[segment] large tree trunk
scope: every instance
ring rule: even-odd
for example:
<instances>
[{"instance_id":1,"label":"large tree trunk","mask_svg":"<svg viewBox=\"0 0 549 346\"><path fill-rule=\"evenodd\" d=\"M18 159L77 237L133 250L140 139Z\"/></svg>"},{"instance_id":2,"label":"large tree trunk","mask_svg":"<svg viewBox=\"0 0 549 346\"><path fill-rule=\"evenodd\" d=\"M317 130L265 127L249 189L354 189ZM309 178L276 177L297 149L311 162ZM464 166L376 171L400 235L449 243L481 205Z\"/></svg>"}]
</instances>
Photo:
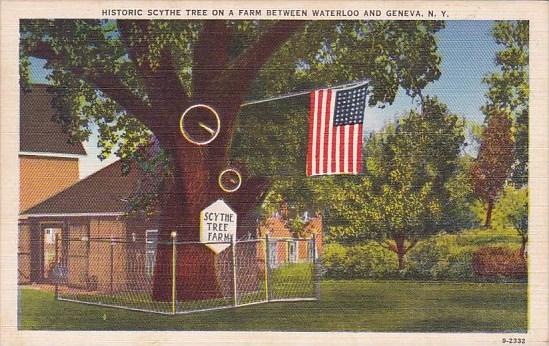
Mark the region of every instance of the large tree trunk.
<instances>
[{"instance_id":1,"label":"large tree trunk","mask_svg":"<svg viewBox=\"0 0 549 346\"><path fill-rule=\"evenodd\" d=\"M174 165L174 177L168 181L162 192L160 226L161 240L165 242L171 240L170 236L173 231L177 232L176 241L181 243L175 246L176 257L172 256L174 248L168 244L160 244L157 251L156 267L153 285L153 297L158 300L172 300L172 264L175 258L176 266L176 298L180 301L217 298L228 294L221 289L222 283L232 276L226 269L221 272L216 269L216 261L231 262L230 248L217 255L205 245L191 242L199 242L199 215L204 208L219 199L223 199L238 215L237 239L254 230L240 221L261 202L263 194L267 186L267 180L247 177L244 170L242 187L234 193L227 193L220 189L217 182L218 174L227 167L227 150L213 151L200 147L188 147L188 143L178 143L184 149L173 153L172 157L176 157Z\"/></svg>"},{"instance_id":2,"label":"large tree trunk","mask_svg":"<svg viewBox=\"0 0 549 346\"><path fill-rule=\"evenodd\" d=\"M417 243L419 239L413 239L409 240L408 246L406 246L406 236L402 233L398 233L393 236L394 244L388 244L388 246L383 246L397 254L398 262L398 270L400 271L404 269L406 264L405 257L408 251L414 247Z\"/></svg>"},{"instance_id":3,"label":"large tree trunk","mask_svg":"<svg viewBox=\"0 0 549 346\"><path fill-rule=\"evenodd\" d=\"M165 185L161 194L160 241L170 240L170 234L175 231L177 242L199 242L199 215L202 210L217 199L223 199L237 214L239 220L260 203L266 187L266 179L250 178L244 171L241 189L233 193L223 192L216 183L220 172L230 166L228 151L235 128L236 119L251 84L260 69L277 49L297 30L303 26L304 22L294 21L276 21L253 43L231 61L229 54L232 37L231 27L224 21L209 20L202 22L202 30L193 46L192 91L184 89L176 72L177 67L172 58L169 45L161 49L158 66L150 65L148 41L151 29L150 21L118 21L121 37L142 79L150 103L139 109L143 110L138 118L149 127L171 159L173 176ZM215 267L216 257L210 249L200 243L176 245L175 250L177 300L202 299L218 297L222 294ZM205 104L216 110L219 115L221 125L219 133L215 140L204 147L187 142L179 133L178 124L181 115L190 105ZM171 246L159 244L153 283L153 298L160 300L170 300L172 295L172 267L174 254ZM237 227L237 237L249 231L239 223Z\"/></svg>"}]
</instances>

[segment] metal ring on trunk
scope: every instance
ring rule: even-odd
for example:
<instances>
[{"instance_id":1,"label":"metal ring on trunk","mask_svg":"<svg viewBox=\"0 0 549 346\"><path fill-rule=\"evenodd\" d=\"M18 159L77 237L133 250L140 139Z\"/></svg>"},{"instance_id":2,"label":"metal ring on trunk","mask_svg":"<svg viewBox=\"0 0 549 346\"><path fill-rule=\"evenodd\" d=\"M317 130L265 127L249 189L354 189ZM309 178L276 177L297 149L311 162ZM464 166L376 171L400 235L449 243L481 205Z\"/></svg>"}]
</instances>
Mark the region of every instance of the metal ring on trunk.
<instances>
[{"instance_id":1,"label":"metal ring on trunk","mask_svg":"<svg viewBox=\"0 0 549 346\"><path fill-rule=\"evenodd\" d=\"M220 131L221 125L219 114L210 106L203 104L196 104L186 109L184 113L180 117L179 125L180 131L184 138L191 143L199 146L206 145L212 142L218 135ZM211 135L207 140L200 141L192 137L189 133L185 127L185 118L191 110L197 108L204 108L211 112L215 118L216 126L216 130L209 127L202 122L198 121L195 125L202 128Z\"/></svg>"},{"instance_id":2,"label":"metal ring on trunk","mask_svg":"<svg viewBox=\"0 0 549 346\"><path fill-rule=\"evenodd\" d=\"M242 183L242 179L241 175L237 170L230 168L224 170L219 174L218 179L218 184L221 189L225 192L231 193L236 191L240 188ZM224 176L228 174L233 174L237 177L231 179L230 177L228 182L232 185L227 185L227 183L223 181Z\"/></svg>"}]
</instances>

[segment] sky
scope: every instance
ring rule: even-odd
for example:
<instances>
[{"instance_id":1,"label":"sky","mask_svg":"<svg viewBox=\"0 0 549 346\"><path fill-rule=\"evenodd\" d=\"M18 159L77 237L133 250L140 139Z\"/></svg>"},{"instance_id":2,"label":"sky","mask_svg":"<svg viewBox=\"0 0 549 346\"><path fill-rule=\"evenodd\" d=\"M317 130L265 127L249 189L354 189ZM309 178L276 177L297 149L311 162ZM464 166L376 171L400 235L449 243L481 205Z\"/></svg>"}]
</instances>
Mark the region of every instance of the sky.
<instances>
[{"instance_id":1,"label":"sky","mask_svg":"<svg viewBox=\"0 0 549 346\"><path fill-rule=\"evenodd\" d=\"M493 21L468 21L446 21L446 28L437 33L439 49L442 59L442 74L440 79L432 83L423 91L424 95L436 96L447 105L450 111L477 123L482 123L484 116L479 109L484 102L484 95L487 90L487 86L481 82L484 75L497 70L494 61L496 51L500 49L491 36L490 32ZM388 105L384 108L370 108L366 110L364 129L366 133L379 130L405 112L416 107L416 103L401 90L392 105ZM100 151L97 147L97 134L93 133L88 141L83 143L88 154L86 158L80 159L80 179L113 162L116 158L112 156L106 160L100 161L97 157ZM44 60L31 59L31 78L32 82L46 83L48 71L43 68Z\"/></svg>"}]
</instances>

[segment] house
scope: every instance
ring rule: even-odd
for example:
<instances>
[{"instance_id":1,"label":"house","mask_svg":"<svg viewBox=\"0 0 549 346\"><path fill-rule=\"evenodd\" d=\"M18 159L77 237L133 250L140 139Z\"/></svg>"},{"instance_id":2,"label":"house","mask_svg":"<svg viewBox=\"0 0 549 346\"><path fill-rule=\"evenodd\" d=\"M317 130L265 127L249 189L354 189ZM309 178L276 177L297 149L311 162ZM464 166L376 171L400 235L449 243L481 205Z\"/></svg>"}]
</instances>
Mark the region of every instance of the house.
<instances>
[{"instance_id":1,"label":"house","mask_svg":"<svg viewBox=\"0 0 549 346\"><path fill-rule=\"evenodd\" d=\"M122 174L121 162L117 161L98 171L52 197L28 209L21 214L20 231L31 235L35 247L31 252L32 256L29 268L30 282L48 282L56 259L43 251L47 242L45 229L55 229L60 241L59 253L66 265L69 283L73 286L85 288L90 286L90 277L96 287L106 289L110 285L109 278L112 270L118 283L132 280L129 275L149 276L153 273L156 253L156 241L158 237L158 218L154 216L145 218L131 213L127 201L141 181L139 169L131 169L128 175ZM296 263L305 261L313 255L310 240L296 240L296 234L287 226L287 221L278 216L273 216L258 225L256 237L264 237L267 233L271 240L269 254L272 259L270 264L273 268L285 263ZM318 216L308 220L301 235L310 239L314 233L316 237L316 252L317 258L322 248L322 218ZM257 257L263 258L263 251L258 251ZM114 240L115 246L109 246Z\"/></svg>"},{"instance_id":2,"label":"house","mask_svg":"<svg viewBox=\"0 0 549 346\"><path fill-rule=\"evenodd\" d=\"M28 129L21 135L22 147L21 165L22 205L19 220L19 282L24 283L50 283L56 269L65 268L64 276L71 286L86 289L116 290L116 286L131 281L131 274L149 278L154 270L158 232L158 219L155 215L144 217L131 212L128 200L143 184L142 171L135 166L126 176L122 172L122 162L116 161L82 180L78 180L78 156L86 153L82 147L78 149L67 143L68 137L60 131L59 126L48 120L52 117L51 94L47 93L46 86L37 86L32 93L36 100L28 101L28 94L22 94L22 117L28 124L22 125L20 129ZM285 238L285 240L273 242L270 251L276 251L276 259L270 264L277 266L283 263L303 261L313 253L308 241L291 241L297 236L287 226L286 222L273 217L258 226L257 233L251 237L263 237L268 233L271 238ZM322 224L320 216L308 220L302 235L309 237L317 233L316 254L321 250ZM46 118L38 122L29 112L37 112ZM31 178L36 178L32 190L22 185L28 185ZM49 153L44 147L50 144L58 153ZM58 166L49 167L54 159L59 161ZM63 145L51 140L54 135ZM263 258L264 252L259 250L257 256ZM29 171L29 166L36 167L34 171ZM39 126L42 121L47 125Z\"/></svg>"},{"instance_id":3,"label":"house","mask_svg":"<svg viewBox=\"0 0 549 346\"><path fill-rule=\"evenodd\" d=\"M144 246L154 246L157 236L157 219L131 216L127 201L129 196L134 192L139 181L139 169L131 169L128 175L122 175L121 161L116 161L46 200L22 212L20 216L20 234L30 234L31 256L28 268L19 268L25 272L29 272L30 282L48 282L55 262L54 253L49 253L47 244L54 243L53 234L57 235L61 245L59 252L63 258L57 258L70 264L69 272L87 272L79 279L84 286L88 276L95 276L101 282L99 273L94 274L92 270L103 270L108 257L110 240L127 241L137 241ZM115 261L123 261L126 249L121 246L116 246ZM147 251L147 263L154 263L154 247ZM82 262L82 258L89 258L92 254L94 259L94 265ZM86 239L102 239L108 242L78 242ZM122 264L114 263L115 268L121 268L119 278L125 271ZM47 229L54 229L52 233L48 233ZM80 261L83 265L76 265Z\"/></svg>"},{"instance_id":4,"label":"house","mask_svg":"<svg viewBox=\"0 0 549 346\"><path fill-rule=\"evenodd\" d=\"M85 156L86 152L81 143L69 144L69 135L63 132L61 126L52 120L56 111L52 106L53 95L50 91L51 86L35 83L29 91L20 90L20 143L19 158L20 180L19 211L21 212L30 208L72 185L79 180L79 160ZM30 281L31 243L31 235L23 225L20 235L18 254L20 266L20 281ZM46 235L46 239L51 239L56 229L44 225L43 231ZM46 241L43 247L46 253L52 254L52 244ZM21 219L20 223L24 225L25 221Z\"/></svg>"},{"instance_id":5,"label":"house","mask_svg":"<svg viewBox=\"0 0 549 346\"><path fill-rule=\"evenodd\" d=\"M294 213L291 218L301 218L303 225L303 229L299 231L293 230L290 224L290 213L286 203L282 202L277 212L259 224L258 229L258 237L267 237L277 240L269 242L269 250L270 266L274 268L282 264L289 263L297 263L307 261L314 256L317 257L322 253L323 237L323 228L322 217L319 213L313 217L309 217L307 212L302 216ZM302 239L312 239L314 237L314 247L313 249L311 241Z\"/></svg>"},{"instance_id":6,"label":"house","mask_svg":"<svg viewBox=\"0 0 549 346\"><path fill-rule=\"evenodd\" d=\"M19 153L20 171L20 200L19 207L21 212L43 201L78 181L79 177L79 159L85 156L86 152L81 143L69 144L69 135L63 132L60 125L52 120L56 112L51 104L54 95L47 91L51 86L40 84L35 84L30 91L21 91L20 106L20 149Z\"/></svg>"}]
</instances>

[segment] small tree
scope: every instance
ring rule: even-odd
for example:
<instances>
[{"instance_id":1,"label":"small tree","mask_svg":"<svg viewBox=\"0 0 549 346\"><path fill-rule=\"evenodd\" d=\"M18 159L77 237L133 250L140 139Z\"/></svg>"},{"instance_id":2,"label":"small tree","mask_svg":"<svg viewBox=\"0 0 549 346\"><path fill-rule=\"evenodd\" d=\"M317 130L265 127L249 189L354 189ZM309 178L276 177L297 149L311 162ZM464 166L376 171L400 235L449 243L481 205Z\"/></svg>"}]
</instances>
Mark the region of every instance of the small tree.
<instances>
[{"instance_id":1,"label":"small tree","mask_svg":"<svg viewBox=\"0 0 549 346\"><path fill-rule=\"evenodd\" d=\"M486 214L484 226L490 228L493 208L512 170L513 160L513 148L514 144L511 131L512 122L508 111L500 109L494 108L488 111L489 116L487 124L481 139L481 143L479 153L470 170L475 194L482 202L486 204Z\"/></svg>"},{"instance_id":2,"label":"small tree","mask_svg":"<svg viewBox=\"0 0 549 346\"><path fill-rule=\"evenodd\" d=\"M503 194L496 206L494 212L494 225L504 227L513 227L521 238L521 245L520 252L521 256L525 257L526 250L526 246L528 239L528 189L524 187L520 189L517 189L511 186L507 186L504 190Z\"/></svg>"},{"instance_id":3,"label":"small tree","mask_svg":"<svg viewBox=\"0 0 549 346\"><path fill-rule=\"evenodd\" d=\"M398 270L404 269L406 253L422 239L444 230L451 231L458 222L449 217L461 199L452 195L452 181L459 177L459 154L464 141L464 121L457 116L449 113L447 107L435 99L425 98L421 114L413 111L399 120L396 126L390 125L382 132L372 135L367 142L365 152L367 169L364 177L339 178L334 180L331 208L330 207L332 225L329 235L343 241L375 240L398 255Z\"/></svg>"},{"instance_id":4,"label":"small tree","mask_svg":"<svg viewBox=\"0 0 549 346\"><path fill-rule=\"evenodd\" d=\"M528 21L496 21L492 30L492 35L498 45L502 46L501 50L497 52L495 62L500 70L486 75L483 81L489 87L486 96L487 100L483 110L488 115L487 109L493 107L510 109L513 121L515 141L514 161L512 179L516 186L525 186L528 181L528 136L529 94L529 25Z\"/></svg>"}]
</instances>

